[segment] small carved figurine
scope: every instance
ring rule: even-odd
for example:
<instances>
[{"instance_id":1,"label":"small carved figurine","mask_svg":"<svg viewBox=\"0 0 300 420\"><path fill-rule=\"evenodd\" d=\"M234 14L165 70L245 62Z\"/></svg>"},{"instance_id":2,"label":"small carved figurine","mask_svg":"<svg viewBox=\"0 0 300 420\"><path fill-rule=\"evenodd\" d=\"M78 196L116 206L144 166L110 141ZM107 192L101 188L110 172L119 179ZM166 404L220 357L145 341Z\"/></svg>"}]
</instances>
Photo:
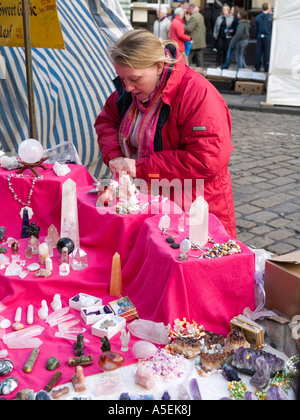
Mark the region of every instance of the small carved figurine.
<instances>
[{"instance_id":1,"label":"small carved figurine","mask_svg":"<svg viewBox=\"0 0 300 420\"><path fill-rule=\"evenodd\" d=\"M84 355L84 349L83 334L81 333L77 335L77 340L74 344L74 350L75 356L79 357L80 356Z\"/></svg>"},{"instance_id":2,"label":"small carved figurine","mask_svg":"<svg viewBox=\"0 0 300 420\"><path fill-rule=\"evenodd\" d=\"M83 367L81 366L76 366L75 370L75 374L76 375L72 376L72 383L74 387L75 392L79 392L87 390L86 389L84 381Z\"/></svg>"},{"instance_id":3,"label":"small carved figurine","mask_svg":"<svg viewBox=\"0 0 300 420\"><path fill-rule=\"evenodd\" d=\"M130 339L130 332L126 332L125 328L123 328L121 332L121 334L120 339L122 344L121 351L127 352L128 350L128 346Z\"/></svg>"},{"instance_id":4,"label":"small carved figurine","mask_svg":"<svg viewBox=\"0 0 300 420\"><path fill-rule=\"evenodd\" d=\"M31 223L28 230L28 234L29 236L33 236L37 238L38 240L39 238L40 227L35 224L37 223L32 222Z\"/></svg>"},{"instance_id":5,"label":"small carved figurine","mask_svg":"<svg viewBox=\"0 0 300 420\"><path fill-rule=\"evenodd\" d=\"M101 348L102 352L109 351L111 350L111 346L109 341L107 337L106 336L104 337L100 339L102 340L100 340L102 344Z\"/></svg>"}]
</instances>

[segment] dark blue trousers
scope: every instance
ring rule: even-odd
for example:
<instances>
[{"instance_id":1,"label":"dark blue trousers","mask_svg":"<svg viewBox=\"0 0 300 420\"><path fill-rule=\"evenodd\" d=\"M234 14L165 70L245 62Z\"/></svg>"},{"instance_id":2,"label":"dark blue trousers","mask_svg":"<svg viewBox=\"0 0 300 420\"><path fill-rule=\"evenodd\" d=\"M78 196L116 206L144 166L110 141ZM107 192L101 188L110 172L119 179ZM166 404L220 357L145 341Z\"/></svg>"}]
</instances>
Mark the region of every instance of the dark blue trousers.
<instances>
[{"instance_id":1,"label":"dark blue trousers","mask_svg":"<svg viewBox=\"0 0 300 420\"><path fill-rule=\"evenodd\" d=\"M264 37L262 38L258 38L257 40L256 49L255 62L254 67L256 71L260 71L261 65L263 59L263 63L264 71L267 72L269 71L270 54L271 44L271 37Z\"/></svg>"}]
</instances>

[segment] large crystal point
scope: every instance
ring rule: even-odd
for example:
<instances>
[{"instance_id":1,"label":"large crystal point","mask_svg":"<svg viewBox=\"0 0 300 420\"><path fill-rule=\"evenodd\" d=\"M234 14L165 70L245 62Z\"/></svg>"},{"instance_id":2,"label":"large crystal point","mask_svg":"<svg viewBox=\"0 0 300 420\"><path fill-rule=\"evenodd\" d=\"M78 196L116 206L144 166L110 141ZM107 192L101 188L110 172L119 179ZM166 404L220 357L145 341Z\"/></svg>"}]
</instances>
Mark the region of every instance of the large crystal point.
<instances>
[{"instance_id":1,"label":"large crystal point","mask_svg":"<svg viewBox=\"0 0 300 420\"><path fill-rule=\"evenodd\" d=\"M77 195L76 184L73 180L69 179L64 182L62 189L62 200L61 223L61 238L70 238L74 243L74 248L79 248L80 243L79 242L78 212L77 203Z\"/></svg>"},{"instance_id":2,"label":"large crystal point","mask_svg":"<svg viewBox=\"0 0 300 420\"><path fill-rule=\"evenodd\" d=\"M189 217L189 238L192 244L202 247L208 242L208 223L209 211L208 204L201 195L192 203L190 210Z\"/></svg>"}]
</instances>

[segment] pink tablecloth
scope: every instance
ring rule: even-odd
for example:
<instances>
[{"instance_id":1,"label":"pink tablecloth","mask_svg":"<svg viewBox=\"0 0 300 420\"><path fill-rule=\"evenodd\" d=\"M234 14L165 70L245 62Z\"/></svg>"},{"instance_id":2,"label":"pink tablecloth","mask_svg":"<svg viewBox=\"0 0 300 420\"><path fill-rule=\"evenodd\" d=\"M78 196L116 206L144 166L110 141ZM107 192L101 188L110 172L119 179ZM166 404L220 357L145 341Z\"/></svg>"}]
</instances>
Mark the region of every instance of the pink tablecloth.
<instances>
[{"instance_id":1,"label":"pink tablecloth","mask_svg":"<svg viewBox=\"0 0 300 420\"><path fill-rule=\"evenodd\" d=\"M58 357L61 363L59 369L63 374L60 383L68 382L74 374L74 367L68 367L68 357L74 357L73 341L55 337L56 327L51 327L36 316L44 298L47 302L49 307L55 293L60 293L64 307L67 306L70 298L81 292L102 298L104 305L114 299L109 294L109 287L112 256L116 252L120 253L122 262L123 296L128 296L136 306L141 318L172 324L175 318L185 317L190 321L194 320L215 332L226 334L229 329L229 322L232 317L239 314L247 306L254 310L254 254L241 243L242 254L211 260L191 259L181 262L176 259L179 250L171 249L158 229L159 214L154 215L149 212L145 214L118 215L110 211L105 214L99 214L96 207L96 196L87 194L92 187L93 181L84 167L70 165L72 172L67 177L57 178L49 164L50 170L43 172L44 180L36 183L32 199L33 219L41 228L41 242L46 235L48 226L53 223L60 231L61 189L62 184L69 176L77 182L80 240L81 248L88 253L88 268L81 271L72 271L68 277L61 277L58 272L60 255L55 249L53 260L53 272L50 278L34 277L30 272L24 280L17 277L4 277L5 269L0 270L0 301L8 307L1 315L13 321L17 307L21 307L23 311L22 321L26 328L26 312L29 304L33 304L35 311L35 323L44 326L45 330L40 337L43 341L37 361L32 373L26 374L21 371L32 349L9 350L9 358L14 362L14 369L10 375L19 378L19 387L7 397L13 399L18 390L27 387L37 391L44 388L54 372L48 372L44 367L50 355ZM18 214L22 206L14 200L7 186L7 173L0 170L1 205L0 212L0 226L6 226L8 236L13 236L20 241L20 256L24 259L28 239L20 240L21 228L21 220ZM94 355L94 364L84 368L85 376L101 372L97 360L101 352L101 340L91 334L90 325L84 335L89 341L85 346L85 355ZM216 242L228 241L228 237L221 224L214 216L210 215L210 233ZM112 349L120 352L121 345L119 337L120 333L111 340ZM136 361L130 351L124 354L127 364ZM71 313L80 320L79 326L85 326L79 312L71 309ZM26 265L37 260L37 255L26 261ZM176 225L178 216L172 215L172 223ZM0 338L0 350L7 348ZM19 184L20 194L24 191L24 185ZM23 184L30 188L30 182L26 179ZM186 231L179 240L187 236ZM12 332L11 327L5 332ZM17 193L17 182L14 189ZM135 342L133 337L130 346ZM10 249L7 254L10 258Z\"/></svg>"}]
</instances>

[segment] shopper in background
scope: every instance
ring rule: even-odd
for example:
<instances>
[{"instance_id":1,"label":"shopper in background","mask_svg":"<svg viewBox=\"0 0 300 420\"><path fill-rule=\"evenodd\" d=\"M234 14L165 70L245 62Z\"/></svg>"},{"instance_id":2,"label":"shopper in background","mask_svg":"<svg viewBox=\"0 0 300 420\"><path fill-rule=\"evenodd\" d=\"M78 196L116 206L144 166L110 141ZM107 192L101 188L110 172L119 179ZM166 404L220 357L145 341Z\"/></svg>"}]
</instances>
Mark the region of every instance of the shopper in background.
<instances>
[{"instance_id":1,"label":"shopper in background","mask_svg":"<svg viewBox=\"0 0 300 420\"><path fill-rule=\"evenodd\" d=\"M263 3L262 8L262 12L256 17L255 22L254 31L255 29L255 36L257 39L255 61L254 70L259 72L263 61L263 66L266 73L269 71L270 54L273 19L273 14L269 3Z\"/></svg>"},{"instance_id":2,"label":"shopper in background","mask_svg":"<svg viewBox=\"0 0 300 420\"><path fill-rule=\"evenodd\" d=\"M166 6L162 5L157 9L157 14L158 18L155 21L153 27L153 34L159 39L164 41L169 39L169 32L171 24L171 20L167 17L168 13L168 9Z\"/></svg>"},{"instance_id":3,"label":"shopper in background","mask_svg":"<svg viewBox=\"0 0 300 420\"><path fill-rule=\"evenodd\" d=\"M239 13L239 18L240 18L235 35L232 39L231 43L231 47L236 49L236 53L237 71L242 68L247 68L245 56L245 52L249 42L250 32L250 26L251 28L250 22L248 19L248 12L242 9Z\"/></svg>"},{"instance_id":4,"label":"shopper in background","mask_svg":"<svg viewBox=\"0 0 300 420\"><path fill-rule=\"evenodd\" d=\"M188 5L187 11L190 16L188 22L184 26L186 33L191 36L193 42L191 48L189 56L189 64L191 65L194 60L197 67L204 67L203 56L203 51L206 46L206 28L203 15L199 13L198 9L195 4L192 3Z\"/></svg>"},{"instance_id":5,"label":"shopper in background","mask_svg":"<svg viewBox=\"0 0 300 420\"><path fill-rule=\"evenodd\" d=\"M238 6L233 6L231 9L231 13L234 17L234 19L231 26L228 32L233 38L235 34L237 29L240 17L239 13L240 9ZM232 47L232 38L230 42L227 54L226 61L221 68L222 69L228 69L231 63L235 48Z\"/></svg>"},{"instance_id":6,"label":"shopper in background","mask_svg":"<svg viewBox=\"0 0 300 420\"><path fill-rule=\"evenodd\" d=\"M171 23L169 35L169 39L175 41L178 45L179 50L183 58L186 65L189 65L189 61L187 56L185 52L185 41L190 41L191 37L185 33L184 23L183 19L185 15L185 10L180 7L175 9L174 14L175 16Z\"/></svg>"},{"instance_id":7,"label":"shopper in background","mask_svg":"<svg viewBox=\"0 0 300 420\"><path fill-rule=\"evenodd\" d=\"M224 5L222 9L221 15L217 19L214 27L213 36L216 41L217 53L216 66L220 66L225 63L230 42L232 37L229 30L233 22L234 18L228 5Z\"/></svg>"}]
</instances>

